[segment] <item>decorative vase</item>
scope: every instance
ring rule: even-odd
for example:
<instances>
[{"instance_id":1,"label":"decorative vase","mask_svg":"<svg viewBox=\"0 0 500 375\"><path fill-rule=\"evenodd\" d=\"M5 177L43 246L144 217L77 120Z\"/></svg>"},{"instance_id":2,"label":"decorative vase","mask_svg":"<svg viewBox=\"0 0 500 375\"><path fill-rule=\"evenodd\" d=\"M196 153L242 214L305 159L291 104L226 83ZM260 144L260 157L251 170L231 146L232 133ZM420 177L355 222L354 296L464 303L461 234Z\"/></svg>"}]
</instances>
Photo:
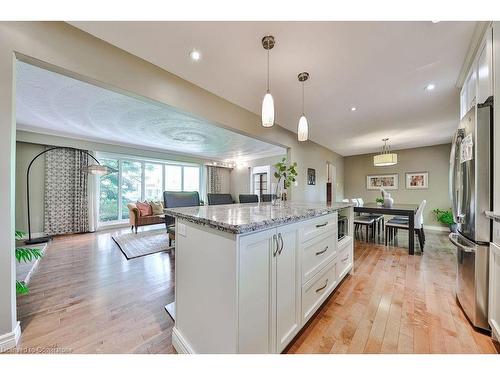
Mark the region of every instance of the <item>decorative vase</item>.
<instances>
[{"instance_id":1,"label":"decorative vase","mask_svg":"<svg viewBox=\"0 0 500 375\"><path fill-rule=\"evenodd\" d=\"M391 208L393 206L394 200L393 198L389 197L385 197L384 200L383 206L387 208Z\"/></svg>"}]
</instances>

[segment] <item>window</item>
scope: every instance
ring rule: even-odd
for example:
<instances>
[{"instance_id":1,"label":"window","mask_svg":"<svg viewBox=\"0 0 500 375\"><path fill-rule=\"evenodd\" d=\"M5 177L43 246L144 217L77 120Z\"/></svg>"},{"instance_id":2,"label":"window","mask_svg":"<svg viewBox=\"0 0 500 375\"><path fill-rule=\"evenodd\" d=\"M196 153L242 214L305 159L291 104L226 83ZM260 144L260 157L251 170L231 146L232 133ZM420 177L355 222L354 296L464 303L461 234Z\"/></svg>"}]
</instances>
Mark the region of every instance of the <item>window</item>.
<instances>
[{"instance_id":1,"label":"window","mask_svg":"<svg viewBox=\"0 0 500 375\"><path fill-rule=\"evenodd\" d=\"M165 191L182 191L182 166L165 165Z\"/></svg>"},{"instance_id":2,"label":"window","mask_svg":"<svg viewBox=\"0 0 500 375\"><path fill-rule=\"evenodd\" d=\"M156 200L154 201L162 200L163 188L162 184L163 176L163 165L161 164L145 163L145 192L144 196L146 200Z\"/></svg>"},{"instance_id":3,"label":"window","mask_svg":"<svg viewBox=\"0 0 500 375\"><path fill-rule=\"evenodd\" d=\"M127 203L134 203L141 200L142 196L141 192L142 182L142 162L126 161L122 161L121 175L122 179L121 185L122 207L122 219L129 219L129 211L127 207Z\"/></svg>"},{"instance_id":4,"label":"window","mask_svg":"<svg viewBox=\"0 0 500 375\"><path fill-rule=\"evenodd\" d=\"M105 223L120 222L128 219L129 215L127 204L147 200L163 200L163 191L200 191L200 166L176 164L157 161L148 161L138 160L131 157L124 158L105 155L105 157L97 157L101 164L109 166L119 171L100 177L99 190L99 223Z\"/></svg>"},{"instance_id":5,"label":"window","mask_svg":"<svg viewBox=\"0 0 500 375\"><path fill-rule=\"evenodd\" d=\"M119 215L118 204L119 199L118 192L119 192L118 185L118 173L113 173L100 177L100 186L99 203L100 207L99 214L99 222L105 222L118 220ZM100 163L118 170L118 160L106 159L101 159Z\"/></svg>"},{"instance_id":6,"label":"window","mask_svg":"<svg viewBox=\"0 0 500 375\"><path fill-rule=\"evenodd\" d=\"M183 190L186 191L199 191L200 183L200 172L199 167L184 167L183 174Z\"/></svg>"}]
</instances>

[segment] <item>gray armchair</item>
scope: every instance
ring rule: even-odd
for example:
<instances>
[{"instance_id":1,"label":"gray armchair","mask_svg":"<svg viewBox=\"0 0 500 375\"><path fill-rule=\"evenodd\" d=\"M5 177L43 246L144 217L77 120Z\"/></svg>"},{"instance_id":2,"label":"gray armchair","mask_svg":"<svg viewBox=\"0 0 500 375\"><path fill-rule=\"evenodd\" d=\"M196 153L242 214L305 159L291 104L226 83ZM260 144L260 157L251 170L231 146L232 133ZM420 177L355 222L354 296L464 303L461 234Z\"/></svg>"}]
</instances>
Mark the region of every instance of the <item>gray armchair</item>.
<instances>
[{"instance_id":1,"label":"gray armchair","mask_svg":"<svg viewBox=\"0 0 500 375\"><path fill-rule=\"evenodd\" d=\"M163 194L164 202L164 207L167 208L186 207L199 206L200 204L199 193L196 191L190 192L165 191ZM167 232L169 236L169 246L171 246L172 240L175 240L175 221L174 217L169 216L165 214L165 223L167 228Z\"/></svg>"}]
</instances>

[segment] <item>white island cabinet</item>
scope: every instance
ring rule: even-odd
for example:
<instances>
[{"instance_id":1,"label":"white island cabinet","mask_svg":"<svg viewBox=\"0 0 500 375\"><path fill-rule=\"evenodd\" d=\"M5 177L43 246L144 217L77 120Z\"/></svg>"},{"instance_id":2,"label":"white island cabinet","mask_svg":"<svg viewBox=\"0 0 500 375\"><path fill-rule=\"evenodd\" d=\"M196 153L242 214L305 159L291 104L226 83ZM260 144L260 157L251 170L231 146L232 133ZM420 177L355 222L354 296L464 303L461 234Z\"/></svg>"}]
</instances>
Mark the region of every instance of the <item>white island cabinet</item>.
<instances>
[{"instance_id":1,"label":"white island cabinet","mask_svg":"<svg viewBox=\"0 0 500 375\"><path fill-rule=\"evenodd\" d=\"M284 207L263 203L187 208L165 210L176 217L175 302L176 318L172 339L174 346L179 353L281 353L353 267L352 223L348 228L348 235L338 242L337 224L339 212L352 222L352 208L347 204L334 204L333 206L289 203Z\"/></svg>"}]
</instances>

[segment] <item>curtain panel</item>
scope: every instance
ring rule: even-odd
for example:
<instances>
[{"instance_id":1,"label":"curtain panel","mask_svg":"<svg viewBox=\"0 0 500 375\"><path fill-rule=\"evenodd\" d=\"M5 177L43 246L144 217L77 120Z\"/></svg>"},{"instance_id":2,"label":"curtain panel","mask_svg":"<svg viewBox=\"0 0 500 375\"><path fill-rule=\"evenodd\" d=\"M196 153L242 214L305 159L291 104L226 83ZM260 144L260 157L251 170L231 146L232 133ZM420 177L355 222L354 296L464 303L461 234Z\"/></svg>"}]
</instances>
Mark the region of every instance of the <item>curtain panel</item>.
<instances>
[{"instance_id":1,"label":"curtain panel","mask_svg":"<svg viewBox=\"0 0 500 375\"><path fill-rule=\"evenodd\" d=\"M231 170L227 168L218 167L214 166L207 166L207 193L230 193L230 176Z\"/></svg>"},{"instance_id":2,"label":"curtain panel","mask_svg":"<svg viewBox=\"0 0 500 375\"><path fill-rule=\"evenodd\" d=\"M88 165L88 156L83 150L65 149L56 149L45 154L45 193L44 216L44 231L48 235L66 234L88 232L89 228L88 180L88 175L85 169Z\"/></svg>"}]
</instances>

